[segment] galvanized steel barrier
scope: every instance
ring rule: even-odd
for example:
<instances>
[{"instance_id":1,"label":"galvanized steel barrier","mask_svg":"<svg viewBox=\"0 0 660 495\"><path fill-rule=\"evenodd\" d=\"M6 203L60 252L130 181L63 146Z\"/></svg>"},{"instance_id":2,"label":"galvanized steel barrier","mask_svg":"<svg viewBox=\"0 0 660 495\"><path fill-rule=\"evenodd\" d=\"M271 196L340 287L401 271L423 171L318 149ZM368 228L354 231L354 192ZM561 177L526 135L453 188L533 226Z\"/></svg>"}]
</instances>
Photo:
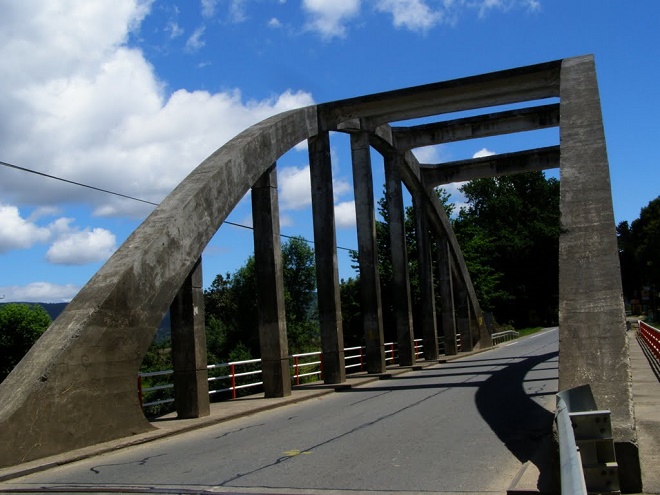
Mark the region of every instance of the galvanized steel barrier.
<instances>
[{"instance_id":1,"label":"galvanized steel barrier","mask_svg":"<svg viewBox=\"0 0 660 495\"><path fill-rule=\"evenodd\" d=\"M491 336L493 345L495 345L507 341L515 339L519 337L519 332L512 330L509 330L501 332L493 333Z\"/></svg>"},{"instance_id":2,"label":"galvanized steel barrier","mask_svg":"<svg viewBox=\"0 0 660 495\"><path fill-rule=\"evenodd\" d=\"M593 493L608 494L619 494L618 465L616 461L609 410L598 410L590 386L582 385L556 394L557 402L556 420L560 454L561 494L568 495Z\"/></svg>"}]
</instances>

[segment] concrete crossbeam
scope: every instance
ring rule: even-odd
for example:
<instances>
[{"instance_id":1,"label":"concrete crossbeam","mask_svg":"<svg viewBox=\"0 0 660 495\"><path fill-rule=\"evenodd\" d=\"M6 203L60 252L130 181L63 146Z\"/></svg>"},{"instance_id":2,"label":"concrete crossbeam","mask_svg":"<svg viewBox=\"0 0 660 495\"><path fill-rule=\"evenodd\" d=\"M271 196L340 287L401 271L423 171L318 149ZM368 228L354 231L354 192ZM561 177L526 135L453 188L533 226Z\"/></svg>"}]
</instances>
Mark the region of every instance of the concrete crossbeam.
<instances>
[{"instance_id":1,"label":"concrete crossbeam","mask_svg":"<svg viewBox=\"0 0 660 495\"><path fill-rule=\"evenodd\" d=\"M520 173L545 170L559 167L559 146L549 147L459 161L450 162L436 165L421 164L421 172L424 178L424 182L431 187L457 182L462 182L482 178L495 177Z\"/></svg>"},{"instance_id":2,"label":"concrete crossbeam","mask_svg":"<svg viewBox=\"0 0 660 495\"><path fill-rule=\"evenodd\" d=\"M464 140L488 137L518 132L542 129L559 126L559 104L551 104L477 116L409 127L392 127L392 134L398 150L404 151L416 148Z\"/></svg>"}]
</instances>

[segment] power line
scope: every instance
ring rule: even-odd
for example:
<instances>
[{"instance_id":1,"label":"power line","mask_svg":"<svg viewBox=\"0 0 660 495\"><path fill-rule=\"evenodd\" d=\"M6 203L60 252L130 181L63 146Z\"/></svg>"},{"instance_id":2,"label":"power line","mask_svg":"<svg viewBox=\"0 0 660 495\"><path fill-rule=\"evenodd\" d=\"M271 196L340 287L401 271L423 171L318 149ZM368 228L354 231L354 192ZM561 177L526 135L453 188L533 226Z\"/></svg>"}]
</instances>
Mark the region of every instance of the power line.
<instances>
[{"instance_id":1,"label":"power line","mask_svg":"<svg viewBox=\"0 0 660 495\"><path fill-rule=\"evenodd\" d=\"M63 178L55 176L9 163L4 161L0 161L0 165L52 179L78 186L131 200L151 205L158 206L158 204L150 201L101 188ZM225 220L223 223L237 227L246 229L253 230L253 227ZM299 238L310 244L314 244L314 242L301 236L291 236L279 233L280 236L288 239ZM336 248L350 252L355 250L339 246Z\"/></svg>"}]
</instances>

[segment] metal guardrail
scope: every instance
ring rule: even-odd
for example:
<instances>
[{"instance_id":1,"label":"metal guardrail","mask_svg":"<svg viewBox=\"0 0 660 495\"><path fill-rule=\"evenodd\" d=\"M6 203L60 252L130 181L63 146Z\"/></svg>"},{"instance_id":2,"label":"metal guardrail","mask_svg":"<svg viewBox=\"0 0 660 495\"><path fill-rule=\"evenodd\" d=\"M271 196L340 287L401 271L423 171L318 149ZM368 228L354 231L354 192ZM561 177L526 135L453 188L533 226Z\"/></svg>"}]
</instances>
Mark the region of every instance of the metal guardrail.
<instances>
[{"instance_id":1,"label":"metal guardrail","mask_svg":"<svg viewBox=\"0 0 660 495\"><path fill-rule=\"evenodd\" d=\"M557 411L555 417L557 428L560 454L561 494L568 495L593 493L608 494L620 494L618 470L614 448L609 410L598 410L590 385L583 385L557 393Z\"/></svg>"},{"instance_id":2,"label":"metal guardrail","mask_svg":"<svg viewBox=\"0 0 660 495\"><path fill-rule=\"evenodd\" d=\"M556 400L557 408L555 416L555 421L557 425L557 429L560 459L561 495L586 495L587 491L582 468L582 463L579 451L576 443L573 428L566 403L557 393Z\"/></svg>"},{"instance_id":3,"label":"metal guardrail","mask_svg":"<svg viewBox=\"0 0 660 495\"><path fill-rule=\"evenodd\" d=\"M509 330L501 332L493 333L491 336L493 344L494 345L507 341L515 339L519 337L519 332L512 330Z\"/></svg>"}]
</instances>

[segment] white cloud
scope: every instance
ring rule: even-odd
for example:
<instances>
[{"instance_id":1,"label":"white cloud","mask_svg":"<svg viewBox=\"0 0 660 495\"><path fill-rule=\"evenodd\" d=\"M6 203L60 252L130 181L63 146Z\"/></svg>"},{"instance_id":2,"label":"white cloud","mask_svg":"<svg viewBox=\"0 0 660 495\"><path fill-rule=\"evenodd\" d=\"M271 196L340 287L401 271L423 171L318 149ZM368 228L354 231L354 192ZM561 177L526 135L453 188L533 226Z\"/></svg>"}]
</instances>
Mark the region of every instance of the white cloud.
<instances>
[{"instance_id":1,"label":"white cloud","mask_svg":"<svg viewBox=\"0 0 660 495\"><path fill-rule=\"evenodd\" d=\"M40 302L49 303L68 302L79 292L80 287L70 284L60 285L47 282L34 282L23 286L0 286L0 296L4 296L1 302Z\"/></svg>"},{"instance_id":2,"label":"white cloud","mask_svg":"<svg viewBox=\"0 0 660 495\"><path fill-rule=\"evenodd\" d=\"M279 198L282 209L301 209L311 205L311 191L310 172L309 165L301 168L293 167L282 168L278 173Z\"/></svg>"},{"instance_id":3,"label":"white cloud","mask_svg":"<svg viewBox=\"0 0 660 495\"><path fill-rule=\"evenodd\" d=\"M268 27L275 28L281 28L282 26L282 24L280 20L274 17L268 21Z\"/></svg>"},{"instance_id":4,"label":"white cloud","mask_svg":"<svg viewBox=\"0 0 660 495\"><path fill-rule=\"evenodd\" d=\"M118 0L111 5L104 2L78 2L74 0L35 0L30 2L9 2L0 18L0 31L8 37L0 46L0 58L7 69L0 81L0 115L13 115L11 122L0 120L0 145L4 160L57 176L134 196L158 203L201 161L239 132L271 115L314 103L310 93L291 91L264 100L245 101L239 91L212 92L179 90L169 94L140 50L128 48L126 42L131 29L137 26L148 11L149 2L138 0ZM20 173L7 174L0 183L0 195L7 204L45 206L72 202L92 204L96 214L141 216L152 209L142 204ZM191 44L198 46L204 41L200 30Z\"/></svg>"},{"instance_id":5,"label":"white cloud","mask_svg":"<svg viewBox=\"0 0 660 495\"><path fill-rule=\"evenodd\" d=\"M395 27L399 28L403 27L413 31L425 31L432 27L443 20L443 14L439 11L434 11L422 0L380 0L375 8L379 11L389 13L393 16L393 23Z\"/></svg>"},{"instance_id":6,"label":"white cloud","mask_svg":"<svg viewBox=\"0 0 660 495\"><path fill-rule=\"evenodd\" d=\"M325 39L340 38L346 36L346 28L345 23L358 15L360 7L360 0L303 0L303 8L310 18L307 24L307 29L317 32Z\"/></svg>"},{"instance_id":7,"label":"white cloud","mask_svg":"<svg viewBox=\"0 0 660 495\"><path fill-rule=\"evenodd\" d=\"M205 26L200 26L193 32L186 42L185 49L190 52L195 52L199 50L204 47L206 43L202 38L205 32Z\"/></svg>"},{"instance_id":8,"label":"white cloud","mask_svg":"<svg viewBox=\"0 0 660 495\"><path fill-rule=\"evenodd\" d=\"M206 18L210 18L214 16L216 11L216 6L219 0L201 0L201 8L202 16Z\"/></svg>"},{"instance_id":9,"label":"white cloud","mask_svg":"<svg viewBox=\"0 0 660 495\"><path fill-rule=\"evenodd\" d=\"M247 18L245 0L232 0L230 6L229 13L231 22L235 23L239 23L244 22Z\"/></svg>"},{"instance_id":10,"label":"white cloud","mask_svg":"<svg viewBox=\"0 0 660 495\"><path fill-rule=\"evenodd\" d=\"M16 249L26 249L32 247L34 244L46 242L51 236L50 230L46 228L40 227L26 219L22 218L18 208L14 206L4 205L0 205L0 254Z\"/></svg>"},{"instance_id":11,"label":"white cloud","mask_svg":"<svg viewBox=\"0 0 660 495\"><path fill-rule=\"evenodd\" d=\"M356 226L356 216L355 205L354 201L345 201L347 202L342 202L335 205L335 222L337 228L351 228Z\"/></svg>"},{"instance_id":12,"label":"white cloud","mask_svg":"<svg viewBox=\"0 0 660 495\"><path fill-rule=\"evenodd\" d=\"M184 31L176 22L172 21L170 22L169 22L165 28L165 31L170 33L170 39L174 39L183 35Z\"/></svg>"},{"instance_id":13,"label":"white cloud","mask_svg":"<svg viewBox=\"0 0 660 495\"><path fill-rule=\"evenodd\" d=\"M437 163L441 161L441 152L440 154L441 147L437 145L432 146L428 146L414 149L413 152L414 155L420 163L425 164L432 164Z\"/></svg>"},{"instance_id":14,"label":"white cloud","mask_svg":"<svg viewBox=\"0 0 660 495\"><path fill-rule=\"evenodd\" d=\"M109 258L116 249L116 238L110 231L101 228L87 229L80 231L71 229L67 223L72 219L59 219L64 221L61 230L57 239L48 250L46 254L46 259L50 262L55 264L74 265L81 265L89 263L104 261Z\"/></svg>"},{"instance_id":15,"label":"white cloud","mask_svg":"<svg viewBox=\"0 0 660 495\"><path fill-rule=\"evenodd\" d=\"M486 148L483 148L478 151L474 153L473 158L479 158L486 157L494 155L496 155L496 152L491 151Z\"/></svg>"}]
</instances>

